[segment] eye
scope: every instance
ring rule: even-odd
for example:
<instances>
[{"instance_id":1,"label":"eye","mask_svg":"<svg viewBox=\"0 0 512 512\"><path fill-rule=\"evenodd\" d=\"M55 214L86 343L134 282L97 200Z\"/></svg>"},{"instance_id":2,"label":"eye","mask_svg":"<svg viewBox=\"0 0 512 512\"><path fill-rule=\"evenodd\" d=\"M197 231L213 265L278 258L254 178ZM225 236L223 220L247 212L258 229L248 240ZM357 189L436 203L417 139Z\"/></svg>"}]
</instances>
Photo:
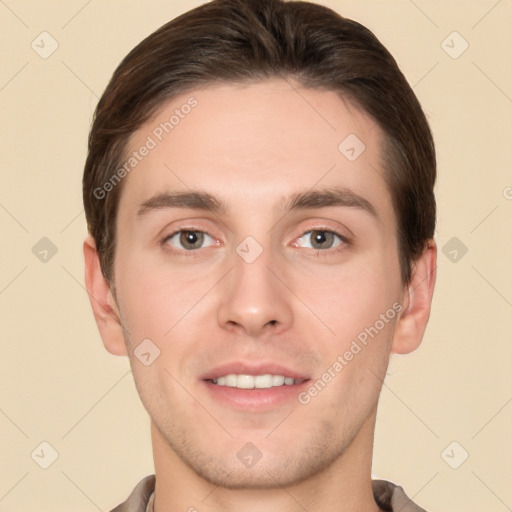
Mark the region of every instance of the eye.
<instances>
[{"instance_id":1,"label":"eye","mask_svg":"<svg viewBox=\"0 0 512 512\"><path fill-rule=\"evenodd\" d=\"M303 234L298 240L297 246L311 248L316 250L331 249L339 246L347 241L345 237L332 231L324 230L312 230Z\"/></svg>"},{"instance_id":2,"label":"eye","mask_svg":"<svg viewBox=\"0 0 512 512\"><path fill-rule=\"evenodd\" d=\"M203 248L203 245L205 241L213 242L213 238L204 232L195 230L181 230L166 237L163 242L170 245L176 249L181 250L191 251Z\"/></svg>"}]
</instances>

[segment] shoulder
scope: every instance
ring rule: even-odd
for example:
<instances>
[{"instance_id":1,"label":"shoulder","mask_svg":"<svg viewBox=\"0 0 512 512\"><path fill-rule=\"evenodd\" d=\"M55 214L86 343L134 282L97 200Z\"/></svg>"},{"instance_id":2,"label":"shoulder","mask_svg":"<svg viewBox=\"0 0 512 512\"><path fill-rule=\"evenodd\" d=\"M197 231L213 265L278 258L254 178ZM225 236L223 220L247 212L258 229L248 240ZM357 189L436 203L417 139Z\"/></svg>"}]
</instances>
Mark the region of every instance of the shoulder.
<instances>
[{"instance_id":1,"label":"shoulder","mask_svg":"<svg viewBox=\"0 0 512 512\"><path fill-rule=\"evenodd\" d=\"M155 488L155 475L149 475L140 481L126 500L115 508L110 511L112 512L145 512L146 510L149 499Z\"/></svg>"},{"instance_id":2,"label":"shoulder","mask_svg":"<svg viewBox=\"0 0 512 512\"><path fill-rule=\"evenodd\" d=\"M372 480L372 484L374 499L381 509L387 512L428 512L414 503L405 493L402 487L386 480ZM140 481L126 500L110 512L145 512L150 498L155 488L155 475L149 475Z\"/></svg>"},{"instance_id":3,"label":"shoulder","mask_svg":"<svg viewBox=\"0 0 512 512\"><path fill-rule=\"evenodd\" d=\"M372 480L372 484L374 499L381 509L387 512L428 512L414 503L405 493L404 489L400 486L385 480Z\"/></svg>"}]
</instances>

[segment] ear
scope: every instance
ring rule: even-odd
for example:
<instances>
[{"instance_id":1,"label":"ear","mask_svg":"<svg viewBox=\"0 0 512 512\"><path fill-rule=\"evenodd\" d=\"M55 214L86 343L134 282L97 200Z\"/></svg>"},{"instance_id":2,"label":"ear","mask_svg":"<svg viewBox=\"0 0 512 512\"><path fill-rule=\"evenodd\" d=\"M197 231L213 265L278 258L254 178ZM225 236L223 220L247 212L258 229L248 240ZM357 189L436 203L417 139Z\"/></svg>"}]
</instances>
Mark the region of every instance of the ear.
<instances>
[{"instance_id":1,"label":"ear","mask_svg":"<svg viewBox=\"0 0 512 512\"><path fill-rule=\"evenodd\" d=\"M410 283L404 290L402 303L404 308L396 324L391 351L393 353L404 354L414 351L421 343L430 314L432 298L436 279L437 245L431 238L419 259L414 263Z\"/></svg>"},{"instance_id":2,"label":"ear","mask_svg":"<svg viewBox=\"0 0 512 512\"><path fill-rule=\"evenodd\" d=\"M94 239L89 234L83 245L85 264L85 279L86 287L90 300L96 322L105 347L109 352L115 355L127 355L127 351L123 333L123 329L121 324L119 310L109 284L103 275L101 269L99 256Z\"/></svg>"}]
</instances>

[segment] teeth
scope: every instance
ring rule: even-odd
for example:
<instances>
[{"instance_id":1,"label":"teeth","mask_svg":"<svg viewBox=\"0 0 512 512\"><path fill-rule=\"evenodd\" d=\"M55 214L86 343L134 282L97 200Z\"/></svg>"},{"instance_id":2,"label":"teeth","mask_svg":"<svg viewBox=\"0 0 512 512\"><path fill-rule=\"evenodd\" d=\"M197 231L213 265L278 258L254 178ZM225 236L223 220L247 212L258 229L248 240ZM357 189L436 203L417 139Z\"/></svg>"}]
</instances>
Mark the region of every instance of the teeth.
<instances>
[{"instance_id":1,"label":"teeth","mask_svg":"<svg viewBox=\"0 0 512 512\"><path fill-rule=\"evenodd\" d=\"M234 387L241 389L262 389L274 387L279 387L285 385L292 385L302 382L302 380L295 380L290 377L285 377L281 375L274 375L268 374L253 376L254 375L238 374L230 374L228 375L219 377L212 380L213 383L221 386Z\"/></svg>"},{"instance_id":2,"label":"teeth","mask_svg":"<svg viewBox=\"0 0 512 512\"><path fill-rule=\"evenodd\" d=\"M225 381L227 386L232 387L236 387L237 385L237 376L233 374L232 374L225 376Z\"/></svg>"},{"instance_id":3,"label":"teeth","mask_svg":"<svg viewBox=\"0 0 512 512\"><path fill-rule=\"evenodd\" d=\"M281 386L284 384L285 380L286 379L282 376L278 375L273 375L272 378L272 385L275 386Z\"/></svg>"},{"instance_id":4,"label":"teeth","mask_svg":"<svg viewBox=\"0 0 512 512\"><path fill-rule=\"evenodd\" d=\"M242 389L253 389L255 386L255 377L250 375L238 375L237 378L237 382L236 387Z\"/></svg>"}]
</instances>

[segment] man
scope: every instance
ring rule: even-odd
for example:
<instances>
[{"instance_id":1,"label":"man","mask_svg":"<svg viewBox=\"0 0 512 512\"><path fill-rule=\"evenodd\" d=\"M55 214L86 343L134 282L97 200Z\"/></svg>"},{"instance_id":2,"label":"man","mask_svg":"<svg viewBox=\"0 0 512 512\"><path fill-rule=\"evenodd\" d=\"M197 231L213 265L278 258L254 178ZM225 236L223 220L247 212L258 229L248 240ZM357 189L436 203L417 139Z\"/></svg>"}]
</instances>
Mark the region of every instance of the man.
<instances>
[{"instance_id":1,"label":"man","mask_svg":"<svg viewBox=\"0 0 512 512\"><path fill-rule=\"evenodd\" d=\"M429 315L435 280L435 151L428 124L415 96L389 53L366 28L316 4L275 0L213 0L169 22L137 46L120 64L98 105L89 140L89 151L84 174L84 201L90 235L84 243L87 288L103 342L111 354L128 355L140 397L150 416L155 474L145 478L115 511L229 511L234 510L421 511L397 484L371 480L372 448L378 398L391 353L411 353L421 342Z\"/></svg>"}]
</instances>

